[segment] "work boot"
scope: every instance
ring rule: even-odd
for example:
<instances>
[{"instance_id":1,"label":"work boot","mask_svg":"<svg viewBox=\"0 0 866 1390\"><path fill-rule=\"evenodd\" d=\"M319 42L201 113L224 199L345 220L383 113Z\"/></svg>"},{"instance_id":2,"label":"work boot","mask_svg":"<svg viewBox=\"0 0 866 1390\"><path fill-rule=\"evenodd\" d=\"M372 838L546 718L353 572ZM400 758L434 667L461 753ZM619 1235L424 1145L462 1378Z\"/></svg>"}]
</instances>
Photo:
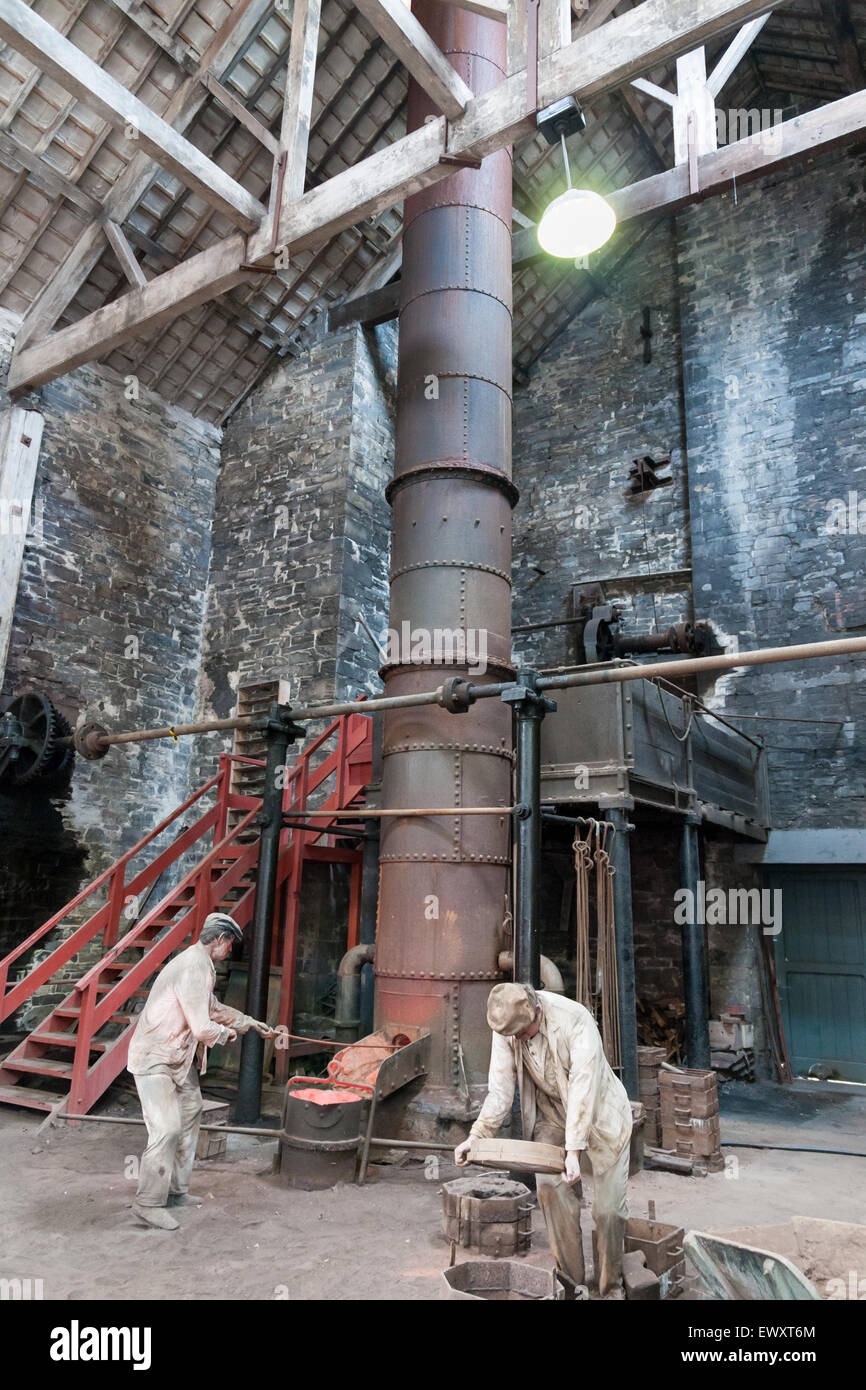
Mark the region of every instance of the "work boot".
<instances>
[{"instance_id":1,"label":"work boot","mask_svg":"<svg viewBox=\"0 0 866 1390\"><path fill-rule=\"evenodd\" d=\"M185 1206L202 1207L202 1199L191 1195L187 1193L173 1193L169 1192L166 1206L171 1207L181 1207Z\"/></svg>"},{"instance_id":2,"label":"work boot","mask_svg":"<svg viewBox=\"0 0 866 1390\"><path fill-rule=\"evenodd\" d=\"M164 1230L175 1230L180 1228L179 1222L162 1207L144 1207L135 1202L131 1205L133 1213L139 1220L152 1227Z\"/></svg>"}]
</instances>

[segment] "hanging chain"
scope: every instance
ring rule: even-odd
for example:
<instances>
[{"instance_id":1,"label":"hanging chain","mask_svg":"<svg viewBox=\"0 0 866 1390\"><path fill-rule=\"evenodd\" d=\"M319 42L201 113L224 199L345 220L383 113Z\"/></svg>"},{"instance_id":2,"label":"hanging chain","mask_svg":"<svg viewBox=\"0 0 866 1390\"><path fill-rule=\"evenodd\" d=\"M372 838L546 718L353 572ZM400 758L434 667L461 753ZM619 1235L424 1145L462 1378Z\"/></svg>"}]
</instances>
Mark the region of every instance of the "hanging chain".
<instances>
[{"instance_id":1,"label":"hanging chain","mask_svg":"<svg viewBox=\"0 0 866 1390\"><path fill-rule=\"evenodd\" d=\"M573 844L576 882L576 999L589 1010L600 1027L605 1054L611 1066L619 1066L621 1049L616 956L613 879L616 871L611 861L609 848L616 833L615 827L609 822L578 818L578 827L587 827L585 836L576 828ZM590 921L590 874L596 868L596 896L595 989L592 980Z\"/></svg>"}]
</instances>

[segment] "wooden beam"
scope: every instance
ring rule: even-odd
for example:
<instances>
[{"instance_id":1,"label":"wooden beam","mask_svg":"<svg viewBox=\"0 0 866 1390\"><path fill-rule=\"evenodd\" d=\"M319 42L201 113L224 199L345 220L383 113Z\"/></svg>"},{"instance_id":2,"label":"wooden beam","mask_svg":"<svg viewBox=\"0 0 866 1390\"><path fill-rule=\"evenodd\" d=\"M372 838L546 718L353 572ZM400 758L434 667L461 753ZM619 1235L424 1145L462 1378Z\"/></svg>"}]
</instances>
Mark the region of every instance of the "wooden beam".
<instances>
[{"instance_id":1,"label":"wooden beam","mask_svg":"<svg viewBox=\"0 0 866 1390\"><path fill-rule=\"evenodd\" d=\"M148 283L143 271L137 260L129 243L119 225L110 220L106 220L104 224L104 230L106 237L114 251L121 268L129 282L134 288L140 288Z\"/></svg>"},{"instance_id":2,"label":"wooden beam","mask_svg":"<svg viewBox=\"0 0 866 1390\"><path fill-rule=\"evenodd\" d=\"M257 140L275 157L278 153L278 143L266 126L246 107L240 99L221 83L211 70L201 74L200 81L220 105L227 111Z\"/></svg>"},{"instance_id":3,"label":"wooden beam","mask_svg":"<svg viewBox=\"0 0 866 1390\"><path fill-rule=\"evenodd\" d=\"M169 55L175 63L187 72L193 72L196 67L196 58L190 46L170 33L156 18L152 11L139 0L107 0L111 6L126 15L130 22Z\"/></svg>"},{"instance_id":4,"label":"wooden beam","mask_svg":"<svg viewBox=\"0 0 866 1390\"><path fill-rule=\"evenodd\" d=\"M696 155L700 156L715 149L717 144L717 128L714 102L707 85L706 61L705 50L702 46L676 59L677 95L673 107L674 159L676 164L685 163Z\"/></svg>"},{"instance_id":5,"label":"wooden beam","mask_svg":"<svg viewBox=\"0 0 866 1390\"><path fill-rule=\"evenodd\" d=\"M253 277L244 269L245 237L235 234L155 278L144 287L134 290L39 343L25 349L10 367L10 386L25 381L32 386L40 385L58 375L57 365L62 374L81 364L108 353L129 338L152 333L186 312Z\"/></svg>"},{"instance_id":6,"label":"wooden beam","mask_svg":"<svg viewBox=\"0 0 866 1390\"><path fill-rule=\"evenodd\" d=\"M65 199L90 217L95 218L101 216L102 208L98 200L56 170L41 157L23 145L15 137L0 131L0 159L9 167L26 170L31 183L52 200Z\"/></svg>"},{"instance_id":7,"label":"wooden beam","mask_svg":"<svg viewBox=\"0 0 866 1390\"><path fill-rule=\"evenodd\" d=\"M693 48L695 43L737 24L768 7L768 0L644 0L638 7L539 62L539 102L544 106L571 92L586 102L633 79L638 74ZM339 232L452 175L454 166L442 163L447 122L440 116L306 193L287 209L280 236L293 250L321 245ZM125 338L137 336L149 326L153 304L164 313L162 282L177 273L173 271L14 357L10 372L10 389L20 390L63 374L82 362L98 358ZM518 72L470 102L462 119L448 125L448 153L483 157L535 130L535 118L526 112L524 72ZM175 315L183 313L187 302L201 303L244 279L243 264L273 265L269 228L261 229L247 241L236 236L178 266L187 299L176 304ZM216 288L215 267L223 277ZM232 256L237 279L230 278ZM120 320L110 314L123 308Z\"/></svg>"},{"instance_id":8,"label":"wooden beam","mask_svg":"<svg viewBox=\"0 0 866 1390\"><path fill-rule=\"evenodd\" d=\"M354 296L330 308L328 314L328 331L339 329L354 323L359 323L371 327L396 318L399 312L400 284L398 281L360 296Z\"/></svg>"},{"instance_id":9,"label":"wooden beam","mask_svg":"<svg viewBox=\"0 0 866 1390\"><path fill-rule=\"evenodd\" d=\"M346 302L386 286L400 268L402 261L402 228L392 239L381 258L373 262L346 298Z\"/></svg>"},{"instance_id":10,"label":"wooden beam","mask_svg":"<svg viewBox=\"0 0 866 1390\"><path fill-rule=\"evenodd\" d=\"M761 31L769 18L769 13L757 17L742 27L724 52L707 79L707 85L712 96L717 96L744 57L754 40Z\"/></svg>"},{"instance_id":11,"label":"wooden beam","mask_svg":"<svg viewBox=\"0 0 866 1390\"><path fill-rule=\"evenodd\" d=\"M0 37L113 127L134 132L133 138L164 167L176 175L181 182L195 189L208 203L246 231L253 231L265 217L265 207L198 149L21 0L0 0Z\"/></svg>"},{"instance_id":12,"label":"wooden beam","mask_svg":"<svg viewBox=\"0 0 866 1390\"><path fill-rule=\"evenodd\" d=\"M619 223L651 213L673 212L707 195L729 191L735 179L738 186L766 173L786 166L799 159L822 153L859 137L866 128L866 91L861 91L702 156L698 159L700 191L695 195L690 188L688 164L683 164L607 195ZM537 243L536 227L515 232L512 239L514 268L543 255Z\"/></svg>"},{"instance_id":13,"label":"wooden beam","mask_svg":"<svg viewBox=\"0 0 866 1390\"><path fill-rule=\"evenodd\" d=\"M574 37L586 35L602 25L609 19L620 0L593 0L589 7L581 0L579 0L575 7L581 14L574 32Z\"/></svg>"},{"instance_id":14,"label":"wooden beam","mask_svg":"<svg viewBox=\"0 0 866 1390\"><path fill-rule=\"evenodd\" d=\"M644 78L638 78L632 82L631 86L661 103L673 107L676 100L676 94L671 92Z\"/></svg>"},{"instance_id":15,"label":"wooden beam","mask_svg":"<svg viewBox=\"0 0 866 1390\"><path fill-rule=\"evenodd\" d=\"M627 109L641 141L646 147L651 158L664 170L670 162L666 148L651 124L631 84L622 88L619 95Z\"/></svg>"},{"instance_id":16,"label":"wooden beam","mask_svg":"<svg viewBox=\"0 0 866 1390\"><path fill-rule=\"evenodd\" d=\"M0 547L0 684L3 681L23 558L29 532L39 452L44 422L43 416L37 412L11 406L0 414L0 533L2 540Z\"/></svg>"},{"instance_id":17,"label":"wooden beam","mask_svg":"<svg viewBox=\"0 0 866 1390\"><path fill-rule=\"evenodd\" d=\"M460 117L473 97L471 91L403 0L354 0L357 7L388 46L449 120Z\"/></svg>"},{"instance_id":18,"label":"wooden beam","mask_svg":"<svg viewBox=\"0 0 866 1390\"><path fill-rule=\"evenodd\" d=\"M78 238L58 271L44 286L28 309L16 337L15 351L20 352L33 339L50 330L87 279L103 252L104 238L101 222L102 215L123 225L146 192L159 166L149 155L137 153L108 191L101 211ZM240 51L271 7L273 0L239 0L202 55L199 73L213 67L216 72L227 73ZM162 116L180 132L188 127L208 100L208 94L195 75L185 81L172 97Z\"/></svg>"},{"instance_id":19,"label":"wooden beam","mask_svg":"<svg viewBox=\"0 0 866 1390\"><path fill-rule=\"evenodd\" d=\"M571 9L571 0L540 0L538 18L538 52L540 57L545 57L559 49L566 47L571 41L572 28Z\"/></svg>"},{"instance_id":20,"label":"wooden beam","mask_svg":"<svg viewBox=\"0 0 866 1390\"><path fill-rule=\"evenodd\" d=\"M279 220L288 205L302 196L304 190L320 19L321 0L295 0L279 150L279 157L284 163L283 178L273 177L271 194L271 215ZM280 207L275 207L278 193L282 196ZM275 229L274 241L280 240Z\"/></svg>"}]
</instances>

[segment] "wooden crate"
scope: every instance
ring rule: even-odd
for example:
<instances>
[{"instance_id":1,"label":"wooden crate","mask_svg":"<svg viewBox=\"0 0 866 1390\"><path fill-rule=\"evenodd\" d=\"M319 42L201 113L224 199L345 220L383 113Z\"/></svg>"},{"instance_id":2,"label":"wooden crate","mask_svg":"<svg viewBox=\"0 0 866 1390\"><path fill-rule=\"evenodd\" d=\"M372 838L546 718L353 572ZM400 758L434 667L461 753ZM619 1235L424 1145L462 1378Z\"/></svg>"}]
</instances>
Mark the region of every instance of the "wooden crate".
<instances>
[{"instance_id":1,"label":"wooden crate","mask_svg":"<svg viewBox=\"0 0 866 1390\"><path fill-rule=\"evenodd\" d=\"M201 1131L198 1136L195 1154L196 1159L206 1159L224 1156L226 1152L227 1135ZM227 1124L229 1115L229 1104L221 1102L205 1099L203 1105L202 1124L213 1125Z\"/></svg>"}]
</instances>

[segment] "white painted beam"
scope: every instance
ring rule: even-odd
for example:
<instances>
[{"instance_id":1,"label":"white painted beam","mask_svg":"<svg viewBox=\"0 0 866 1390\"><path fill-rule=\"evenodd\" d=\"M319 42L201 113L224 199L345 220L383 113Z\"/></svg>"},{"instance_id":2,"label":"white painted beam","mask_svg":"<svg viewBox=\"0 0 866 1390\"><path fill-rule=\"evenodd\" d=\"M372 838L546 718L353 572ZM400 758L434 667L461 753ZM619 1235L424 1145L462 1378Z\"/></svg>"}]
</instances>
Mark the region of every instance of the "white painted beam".
<instances>
[{"instance_id":1,"label":"white painted beam","mask_svg":"<svg viewBox=\"0 0 866 1390\"><path fill-rule=\"evenodd\" d=\"M705 48L701 47L678 58L676 67L677 75L677 95L673 105L674 158L676 164L688 162L691 153L692 159L710 152L717 147L717 133L714 101L707 84Z\"/></svg>"},{"instance_id":2,"label":"white painted beam","mask_svg":"<svg viewBox=\"0 0 866 1390\"><path fill-rule=\"evenodd\" d=\"M715 99L743 58L756 37L761 31L769 18L769 13L757 17L742 27L720 58L707 79L707 86Z\"/></svg>"},{"instance_id":3,"label":"white painted beam","mask_svg":"<svg viewBox=\"0 0 866 1390\"><path fill-rule=\"evenodd\" d=\"M302 196L304 191L321 9L321 0L295 0L292 23L291 43L286 75L286 84L278 159L284 161L283 177L278 179L276 165L271 190L271 213L273 217L277 192L281 194L280 217L289 204Z\"/></svg>"},{"instance_id":4,"label":"white painted beam","mask_svg":"<svg viewBox=\"0 0 866 1390\"><path fill-rule=\"evenodd\" d=\"M631 86L661 103L673 107L676 100L676 95L646 79L640 78L632 81Z\"/></svg>"},{"instance_id":5,"label":"white painted beam","mask_svg":"<svg viewBox=\"0 0 866 1390\"><path fill-rule=\"evenodd\" d=\"M4 677L22 563L30 526L39 451L44 421L40 413L13 406L0 414L0 686ZM36 524L40 525L41 519L37 513Z\"/></svg>"}]
</instances>

